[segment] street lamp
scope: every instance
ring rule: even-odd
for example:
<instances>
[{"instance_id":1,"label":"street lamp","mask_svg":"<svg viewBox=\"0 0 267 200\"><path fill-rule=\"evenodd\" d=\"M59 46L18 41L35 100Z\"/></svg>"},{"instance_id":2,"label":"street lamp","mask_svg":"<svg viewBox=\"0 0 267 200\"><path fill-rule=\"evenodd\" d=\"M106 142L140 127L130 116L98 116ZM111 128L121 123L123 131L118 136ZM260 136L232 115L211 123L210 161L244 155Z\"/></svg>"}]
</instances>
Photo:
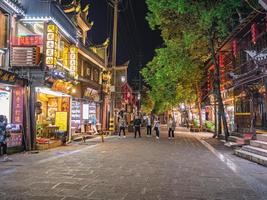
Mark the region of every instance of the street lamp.
<instances>
[{"instance_id":1,"label":"street lamp","mask_svg":"<svg viewBox=\"0 0 267 200\"><path fill-rule=\"evenodd\" d=\"M121 81L123 84L126 80L125 76L121 76Z\"/></svg>"}]
</instances>

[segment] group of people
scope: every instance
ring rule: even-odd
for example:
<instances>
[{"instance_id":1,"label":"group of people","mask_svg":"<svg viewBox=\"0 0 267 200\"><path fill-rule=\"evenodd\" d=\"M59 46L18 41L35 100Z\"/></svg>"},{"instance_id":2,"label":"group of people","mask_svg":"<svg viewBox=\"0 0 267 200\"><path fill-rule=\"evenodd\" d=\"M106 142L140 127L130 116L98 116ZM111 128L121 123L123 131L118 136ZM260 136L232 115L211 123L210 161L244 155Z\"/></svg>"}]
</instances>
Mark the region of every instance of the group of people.
<instances>
[{"instance_id":1,"label":"group of people","mask_svg":"<svg viewBox=\"0 0 267 200\"><path fill-rule=\"evenodd\" d=\"M7 139L9 136L9 135L6 129L7 125L7 120L6 116L2 115L0 115L0 154L1 156L3 153L3 159L0 160L1 161L5 162L7 161L11 161L11 160L7 155ZM1 154L1 150L2 150L2 154Z\"/></svg>"},{"instance_id":2,"label":"group of people","mask_svg":"<svg viewBox=\"0 0 267 200\"><path fill-rule=\"evenodd\" d=\"M145 116L144 118L146 126L147 136L150 137L152 136L152 130L154 130L156 134L156 139L159 139L160 135L160 126L161 126L159 117ZM140 136L141 138L141 130L142 120L140 115L136 115L133 122L134 132L134 137L136 138L138 133L139 138ZM176 126L176 122L172 116L170 116L167 124L168 130L168 138L170 139L174 139L174 133ZM126 136L125 131L127 124L125 119L124 116L121 116L120 115L118 124L119 130L118 134L121 138L121 133L123 133L123 137L125 138ZM153 124L152 122L153 120Z\"/></svg>"}]
</instances>

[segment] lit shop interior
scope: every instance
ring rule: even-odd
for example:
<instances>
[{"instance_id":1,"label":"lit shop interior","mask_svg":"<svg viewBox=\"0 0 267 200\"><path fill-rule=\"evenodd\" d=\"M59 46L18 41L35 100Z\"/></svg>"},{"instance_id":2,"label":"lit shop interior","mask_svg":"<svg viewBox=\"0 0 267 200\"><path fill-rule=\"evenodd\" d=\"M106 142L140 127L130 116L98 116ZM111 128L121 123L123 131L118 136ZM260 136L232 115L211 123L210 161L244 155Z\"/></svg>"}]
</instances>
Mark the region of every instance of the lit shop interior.
<instances>
[{"instance_id":1,"label":"lit shop interior","mask_svg":"<svg viewBox=\"0 0 267 200\"><path fill-rule=\"evenodd\" d=\"M74 138L79 136L82 134L93 134L94 132L92 125L92 124L94 120L98 121L97 118L98 117L97 112L97 107L96 103L92 102L88 102L87 100L75 99L73 99L72 104L71 126L72 131L72 135Z\"/></svg>"},{"instance_id":2,"label":"lit shop interior","mask_svg":"<svg viewBox=\"0 0 267 200\"><path fill-rule=\"evenodd\" d=\"M63 134L67 135L69 131L69 126L70 108L70 104L71 96L60 92L54 91L48 88L40 87L36 89L36 96L37 100L35 104L36 114L36 126L37 136L36 140L37 144L50 143L54 141L59 141Z\"/></svg>"},{"instance_id":3,"label":"lit shop interior","mask_svg":"<svg viewBox=\"0 0 267 200\"><path fill-rule=\"evenodd\" d=\"M22 136L23 128L23 106L24 96L23 87L7 85L5 84L0 84L0 106L1 104L0 114L5 116L7 120L7 131L9 131L11 136L7 140L7 144L9 148L12 147L21 147L22 145L22 140L23 134Z\"/></svg>"}]
</instances>

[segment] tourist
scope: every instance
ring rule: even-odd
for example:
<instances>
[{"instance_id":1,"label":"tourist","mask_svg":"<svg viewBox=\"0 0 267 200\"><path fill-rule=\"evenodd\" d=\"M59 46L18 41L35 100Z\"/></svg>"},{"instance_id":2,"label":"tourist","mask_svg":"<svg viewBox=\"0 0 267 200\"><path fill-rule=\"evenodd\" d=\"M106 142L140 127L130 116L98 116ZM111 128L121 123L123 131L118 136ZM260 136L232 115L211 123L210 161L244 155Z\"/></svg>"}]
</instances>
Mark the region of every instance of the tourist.
<instances>
[{"instance_id":1,"label":"tourist","mask_svg":"<svg viewBox=\"0 0 267 200\"><path fill-rule=\"evenodd\" d=\"M141 136L141 132L140 127L141 129L141 123L142 123L139 115L136 115L134 121L135 136L136 139L137 133L138 132L140 138Z\"/></svg>"}]
</instances>

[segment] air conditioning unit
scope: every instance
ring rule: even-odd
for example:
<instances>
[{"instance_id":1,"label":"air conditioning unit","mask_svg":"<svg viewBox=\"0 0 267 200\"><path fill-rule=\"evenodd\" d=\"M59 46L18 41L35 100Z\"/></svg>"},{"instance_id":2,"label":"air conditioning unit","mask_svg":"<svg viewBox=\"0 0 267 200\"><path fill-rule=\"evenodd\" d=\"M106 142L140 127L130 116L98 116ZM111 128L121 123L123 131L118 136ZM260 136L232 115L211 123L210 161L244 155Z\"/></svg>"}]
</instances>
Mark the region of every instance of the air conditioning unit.
<instances>
[{"instance_id":1,"label":"air conditioning unit","mask_svg":"<svg viewBox=\"0 0 267 200\"><path fill-rule=\"evenodd\" d=\"M40 59L40 47L34 46L25 47L21 46L13 46L11 52L11 66L14 67L35 67L39 65Z\"/></svg>"}]
</instances>

